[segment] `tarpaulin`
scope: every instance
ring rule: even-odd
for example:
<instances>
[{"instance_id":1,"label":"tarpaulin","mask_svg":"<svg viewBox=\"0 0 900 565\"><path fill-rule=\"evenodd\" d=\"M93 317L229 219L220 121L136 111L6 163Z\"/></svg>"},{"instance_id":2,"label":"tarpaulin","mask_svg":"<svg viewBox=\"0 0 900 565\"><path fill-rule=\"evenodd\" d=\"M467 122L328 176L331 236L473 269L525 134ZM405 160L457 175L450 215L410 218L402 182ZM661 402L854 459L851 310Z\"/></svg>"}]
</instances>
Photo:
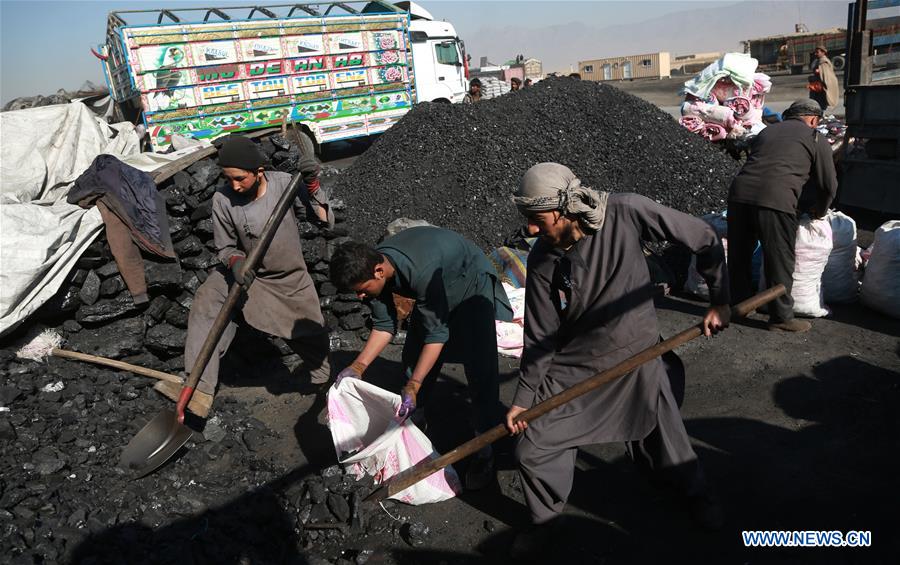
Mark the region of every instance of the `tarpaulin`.
<instances>
[{"instance_id":1,"label":"tarpaulin","mask_svg":"<svg viewBox=\"0 0 900 565\"><path fill-rule=\"evenodd\" d=\"M0 243L0 336L12 330L57 292L79 257L100 232L103 226L99 211L95 208L87 210L66 202L66 194L77 177L88 168L96 156L103 153L115 155L136 168L149 171L182 155L153 155L140 154L138 136L133 125L127 122L111 125L94 115L82 102L0 113Z\"/></svg>"}]
</instances>

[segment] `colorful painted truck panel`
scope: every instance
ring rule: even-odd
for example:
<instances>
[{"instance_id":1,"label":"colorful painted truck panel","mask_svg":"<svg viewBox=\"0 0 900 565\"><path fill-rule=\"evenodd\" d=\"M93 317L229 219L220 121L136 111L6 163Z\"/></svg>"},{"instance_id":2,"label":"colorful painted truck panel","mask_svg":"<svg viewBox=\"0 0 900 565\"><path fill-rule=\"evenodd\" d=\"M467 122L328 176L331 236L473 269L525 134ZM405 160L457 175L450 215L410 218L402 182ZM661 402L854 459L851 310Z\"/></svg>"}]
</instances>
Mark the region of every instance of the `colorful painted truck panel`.
<instances>
[{"instance_id":1,"label":"colorful painted truck panel","mask_svg":"<svg viewBox=\"0 0 900 565\"><path fill-rule=\"evenodd\" d=\"M287 120L306 124L320 143L385 131L407 112L415 100L407 46L409 21L408 13L346 16L290 18L228 22L121 27L119 32L133 89L140 99L154 150L165 150L174 134L210 140L230 133L280 125Z\"/></svg>"}]
</instances>

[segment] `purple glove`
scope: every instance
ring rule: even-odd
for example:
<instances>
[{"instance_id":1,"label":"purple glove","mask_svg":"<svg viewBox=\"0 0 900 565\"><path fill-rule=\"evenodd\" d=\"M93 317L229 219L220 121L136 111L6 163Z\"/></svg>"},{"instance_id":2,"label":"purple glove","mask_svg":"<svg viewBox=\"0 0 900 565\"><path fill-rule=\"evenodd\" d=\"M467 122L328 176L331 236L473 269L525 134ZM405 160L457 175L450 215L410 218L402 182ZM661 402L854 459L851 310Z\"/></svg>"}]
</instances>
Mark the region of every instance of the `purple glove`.
<instances>
[{"instance_id":1,"label":"purple glove","mask_svg":"<svg viewBox=\"0 0 900 565\"><path fill-rule=\"evenodd\" d=\"M361 379L366 367L365 363L355 362L341 371L337 375L334 385L336 386L345 378L354 378Z\"/></svg>"},{"instance_id":2,"label":"purple glove","mask_svg":"<svg viewBox=\"0 0 900 565\"><path fill-rule=\"evenodd\" d=\"M421 385L421 383L409 380L402 390L401 393L401 403L397 412L397 418L402 422L412 414L416 407L416 397Z\"/></svg>"}]
</instances>

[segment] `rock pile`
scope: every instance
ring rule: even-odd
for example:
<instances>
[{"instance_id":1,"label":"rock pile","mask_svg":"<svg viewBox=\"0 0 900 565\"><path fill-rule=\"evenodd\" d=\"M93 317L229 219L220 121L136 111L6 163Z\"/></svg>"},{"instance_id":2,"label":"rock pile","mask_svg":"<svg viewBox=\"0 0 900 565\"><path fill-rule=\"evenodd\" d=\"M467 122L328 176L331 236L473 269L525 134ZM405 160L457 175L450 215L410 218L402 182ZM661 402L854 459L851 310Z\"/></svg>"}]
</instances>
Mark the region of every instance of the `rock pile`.
<instances>
[{"instance_id":1,"label":"rock pile","mask_svg":"<svg viewBox=\"0 0 900 565\"><path fill-rule=\"evenodd\" d=\"M209 269L219 264L213 240L211 212L212 196L220 183L220 170L213 158L204 159L177 173L160 188L166 202L172 238L178 258L178 262L165 262L145 257L145 273L151 300L145 308L135 306L115 263L105 237L101 235L79 260L68 281L54 299L42 308L39 316L52 323L60 324L69 348L86 353L122 360L143 366L171 372L183 371L183 352L189 311L195 292L206 278ZM318 290L327 325L332 329L332 348L359 346L361 336L366 337L367 310L354 294L339 294L327 277L329 259L336 246L348 239L340 224L333 230L322 230L300 217L299 222L305 261ZM276 135L261 141L260 146L276 169L294 174L299 151L286 138ZM289 367L299 360L280 338L270 338L271 342L282 354ZM339 209L337 221L343 220Z\"/></svg>"},{"instance_id":2,"label":"rock pile","mask_svg":"<svg viewBox=\"0 0 900 565\"><path fill-rule=\"evenodd\" d=\"M337 193L353 211L353 220L348 226L352 236L373 242L383 234L384 226L400 215L429 222L461 232L487 250L501 243L522 224L509 199L523 173L535 163L554 160L570 167L585 185L601 190L637 192L695 216L724 208L728 185L738 166L733 160L682 128L667 114L648 103L608 85L566 78L547 79L527 89L473 105L419 104L343 173L337 184Z\"/></svg>"},{"instance_id":3,"label":"rock pile","mask_svg":"<svg viewBox=\"0 0 900 565\"><path fill-rule=\"evenodd\" d=\"M189 555L191 562L234 563L313 563L313 556L355 555L358 563L376 543L391 543L405 535L404 527L421 538L421 527L388 518L381 510L360 504L372 488L371 480L357 481L335 465L316 473L285 468L266 456L266 449L293 439L281 437L252 416L248 404L223 395L202 434L196 433L175 463L137 482L117 466L122 445L167 403L151 390L152 380L52 357L47 364L15 360L7 349L0 356L0 405L4 406L0 427L0 529L0 551L6 563L180 563Z\"/></svg>"}]
</instances>

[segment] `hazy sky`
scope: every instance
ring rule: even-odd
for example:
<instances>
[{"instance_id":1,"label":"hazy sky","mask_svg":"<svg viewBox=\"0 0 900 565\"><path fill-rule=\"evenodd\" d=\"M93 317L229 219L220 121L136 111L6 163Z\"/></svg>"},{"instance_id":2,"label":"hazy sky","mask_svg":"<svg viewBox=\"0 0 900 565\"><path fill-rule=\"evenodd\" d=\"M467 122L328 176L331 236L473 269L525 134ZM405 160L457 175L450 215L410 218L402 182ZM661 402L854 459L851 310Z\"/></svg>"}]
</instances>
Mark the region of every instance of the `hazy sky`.
<instances>
[{"instance_id":1,"label":"hazy sky","mask_svg":"<svg viewBox=\"0 0 900 565\"><path fill-rule=\"evenodd\" d=\"M112 10L151 9L163 7L232 6L287 4L289 0L218 2L214 0L78 1L16 1L0 0L0 98L4 104L12 98L37 94L50 94L61 88L76 89L86 80L102 83L100 62L90 54L90 48L104 42L107 13ZM574 2L501 0L481 1L446 1L422 0L421 4L437 18L452 22L468 47L474 63L483 55L499 62L514 57L517 51L505 52L504 43L490 43L488 34L514 31L525 33L529 40L525 55L556 61L555 66L574 64L580 55L553 52L554 46L541 41L540 30L552 26L588 26L599 29L617 25L632 24L684 11L726 9L737 1L684 1ZM789 31L795 20L805 14L786 14L776 9L777 3L773 4L772 33ZM593 51L607 53L615 50L615 45L604 45L602 36L589 35L597 44ZM718 49L704 45L703 34L694 30L696 41L692 48L698 51ZM735 14L735 45L742 38L740 16ZM672 29L670 33L684 35L685 29ZM247 11L236 11L236 17L244 17ZM843 25L839 19L830 25ZM836 0L845 7L846 1Z\"/></svg>"}]
</instances>

